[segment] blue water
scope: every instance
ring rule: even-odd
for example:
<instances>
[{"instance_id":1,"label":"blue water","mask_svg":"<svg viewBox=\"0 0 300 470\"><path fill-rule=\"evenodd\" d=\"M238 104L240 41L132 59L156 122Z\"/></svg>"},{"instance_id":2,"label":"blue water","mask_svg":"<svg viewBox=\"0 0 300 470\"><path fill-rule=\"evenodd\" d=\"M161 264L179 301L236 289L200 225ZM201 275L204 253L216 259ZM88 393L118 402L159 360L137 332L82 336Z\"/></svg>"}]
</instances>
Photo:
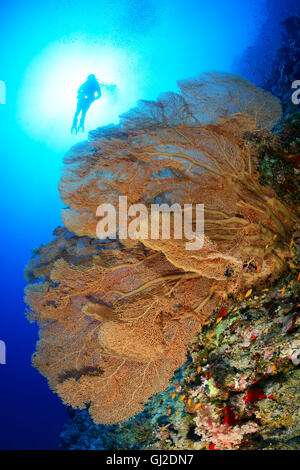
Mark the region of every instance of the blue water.
<instances>
[{"instance_id":1,"label":"blue water","mask_svg":"<svg viewBox=\"0 0 300 470\"><path fill-rule=\"evenodd\" d=\"M46 381L30 364L30 358L35 348L37 328L27 322L25 317L23 268L30 256L30 249L48 241L55 227L61 223L60 214L61 205L57 188L63 153L79 138L69 135L75 104L73 93L89 73L97 73L99 79L118 84L118 97L105 96L102 102L94 106L87 118L87 129L117 121L118 115L133 106L138 98L153 99L162 91L176 90L176 81L209 70L236 71L240 67L246 75L253 75L258 80L264 72L260 70L254 71L253 59L245 57L246 49L256 42L260 48L272 54L279 44L278 24L283 15L287 15L296 5L295 1L235 0L146 0L132 1L126 0L84 1L54 0L41 2L14 0L8 3L2 0L0 16L0 79L6 83L6 104L0 104L1 204L1 293L0 338L6 345L6 365L0 365L0 449L57 449L58 437L66 417L66 411L60 401L48 388ZM265 35L272 39L268 43Z\"/></svg>"}]
</instances>

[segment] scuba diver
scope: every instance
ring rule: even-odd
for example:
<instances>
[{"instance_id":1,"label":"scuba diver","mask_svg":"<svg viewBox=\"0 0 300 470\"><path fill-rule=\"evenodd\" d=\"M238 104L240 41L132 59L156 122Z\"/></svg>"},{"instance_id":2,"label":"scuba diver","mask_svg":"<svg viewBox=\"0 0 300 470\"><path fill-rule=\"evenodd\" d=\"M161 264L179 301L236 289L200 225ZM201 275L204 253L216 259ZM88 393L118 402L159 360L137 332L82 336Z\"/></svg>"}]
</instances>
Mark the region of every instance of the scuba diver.
<instances>
[{"instance_id":1,"label":"scuba diver","mask_svg":"<svg viewBox=\"0 0 300 470\"><path fill-rule=\"evenodd\" d=\"M86 114L89 108L93 102L101 97L101 90L100 85L96 78L94 74L90 74L85 82L79 87L77 94L77 106L72 125L71 133L76 133L80 131L84 132L84 123ZM81 113L79 125L77 128L79 114Z\"/></svg>"}]
</instances>

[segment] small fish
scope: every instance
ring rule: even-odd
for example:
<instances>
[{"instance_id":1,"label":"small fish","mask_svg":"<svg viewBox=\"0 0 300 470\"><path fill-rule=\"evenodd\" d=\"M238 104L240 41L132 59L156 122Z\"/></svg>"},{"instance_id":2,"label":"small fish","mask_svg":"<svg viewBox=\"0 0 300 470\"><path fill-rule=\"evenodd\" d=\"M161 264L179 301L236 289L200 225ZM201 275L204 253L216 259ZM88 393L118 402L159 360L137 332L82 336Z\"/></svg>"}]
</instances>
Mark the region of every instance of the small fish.
<instances>
[{"instance_id":1,"label":"small fish","mask_svg":"<svg viewBox=\"0 0 300 470\"><path fill-rule=\"evenodd\" d=\"M192 400L190 399L188 399L187 404L189 406L191 406Z\"/></svg>"},{"instance_id":2,"label":"small fish","mask_svg":"<svg viewBox=\"0 0 300 470\"><path fill-rule=\"evenodd\" d=\"M175 398L176 394L177 393L173 393L172 397L170 398L173 400Z\"/></svg>"},{"instance_id":3,"label":"small fish","mask_svg":"<svg viewBox=\"0 0 300 470\"><path fill-rule=\"evenodd\" d=\"M216 321L216 324L219 324L221 322L222 318L223 317L219 317Z\"/></svg>"},{"instance_id":4,"label":"small fish","mask_svg":"<svg viewBox=\"0 0 300 470\"><path fill-rule=\"evenodd\" d=\"M197 403L194 408L194 412L195 411L200 408L201 408L201 403Z\"/></svg>"},{"instance_id":5,"label":"small fish","mask_svg":"<svg viewBox=\"0 0 300 470\"><path fill-rule=\"evenodd\" d=\"M284 295L285 291L285 287L283 287L281 292L282 298Z\"/></svg>"},{"instance_id":6,"label":"small fish","mask_svg":"<svg viewBox=\"0 0 300 470\"><path fill-rule=\"evenodd\" d=\"M276 233L273 237L273 240L276 240L278 236Z\"/></svg>"},{"instance_id":7,"label":"small fish","mask_svg":"<svg viewBox=\"0 0 300 470\"><path fill-rule=\"evenodd\" d=\"M297 278L297 283L299 283L300 281L300 271Z\"/></svg>"},{"instance_id":8,"label":"small fish","mask_svg":"<svg viewBox=\"0 0 300 470\"><path fill-rule=\"evenodd\" d=\"M258 272L260 272L260 268L261 269L259 265L257 265L256 270Z\"/></svg>"},{"instance_id":9,"label":"small fish","mask_svg":"<svg viewBox=\"0 0 300 470\"><path fill-rule=\"evenodd\" d=\"M266 334L269 330L268 326L263 332L263 334Z\"/></svg>"},{"instance_id":10,"label":"small fish","mask_svg":"<svg viewBox=\"0 0 300 470\"><path fill-rule=\"evenodd\" d=\"M245 298L247 298L251 295L252 291L252 289L250 289L250 291L249 289L245 295Z\"/></svg>"},{"instance_id":11,"label":"small fish","mask_svg":"<svg viewBox=\"0 0 300 470\"><path fill-rule=\"evenodd\" d=\"M232 312L233 312L237 311L238 307L235 307Z\"/></svg>"},{"instance_id":12,"label":"small fish","mask_svg":"<svg viewBox=\"0 0 300 470\"><path fill-rule=\"evenodd\" d=\"M175 413L175 415L176 417L179 413L177 410Z\"/></svg>"},{"instance_id":13,"label":"small fish","mask_svg":"<svg viewBox=\"0 0 300 470\"><path fill-rule=\"evenodd\" d=\"M180 402L184 400L186 397L186 395L182 395L180 398Z\"/></svg>"},{"instance_id":14,"label":"small fish","mask_svg":"<svg viewBox=\"0 0 300 470\"><path fill-rule=\"evenodd\" d=\"M169 408L167 414L168 412L169 417L171 414L171 408Z\"/></svg>"},{"instance_id":15,"label":"small fish","mask_svg":"<svg viewBox=\"0 0 300 470\"><path fill-rule=\"evenodd\" d=\"M215 334L215 332L213 332L208 335L208 339L211 339Z\"/></svg>"},{"instance_id":16,"label":"small fish","mask_svg":"<svg viewBox=\"0 0 300 470\"><path fill-rule=\"evenodd\" d=\"M267 289L263 289L263 292L268 292L270 290L266 288Z\"/></svg>"},{"instance_id":17,"label":"small fish","mask_svg":"<svg viewBox=\"0 0 300 470\"><path fill-rule=\"evenodd\" d=\"M201 366L198 366L197 369L197 374L199 374L201 370Z\"/></svg>"},{"instance_id":18,"label":"small fish","mask_svg":"<svg viewBox=\"0 0 300 470\"><path fill-rule=\"evenodd\" d=\"M292 248L294 244L294 240L292 239L289 245L290 250Z\"/></svg>"}]
</instances>

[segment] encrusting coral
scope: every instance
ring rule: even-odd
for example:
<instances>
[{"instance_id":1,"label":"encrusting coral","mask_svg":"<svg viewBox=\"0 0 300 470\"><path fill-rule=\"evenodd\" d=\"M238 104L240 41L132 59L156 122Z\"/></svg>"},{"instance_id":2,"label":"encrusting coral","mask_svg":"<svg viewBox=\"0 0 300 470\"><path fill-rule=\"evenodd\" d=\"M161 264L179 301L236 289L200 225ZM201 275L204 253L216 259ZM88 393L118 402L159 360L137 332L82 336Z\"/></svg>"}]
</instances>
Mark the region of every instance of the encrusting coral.
<instances>
[{"instance_id":1,"label":"encrusting coral","mask_svg":"<svg viewBox=\"0 0 300 470\"><path fill-rule=\"evenodd\" d=\"M142 101L137 108L122 117L120 125L98 129L90 134L90 141L74 147L64 160L65 165L60 187L62 200L68 208L63 211L64 228L57 229L52 242L36 251L26 270L27 278L31 283L26 290L26 300L30 307L29 320L39 322L40 338L32 363L48 380L51 388L70 406L82 408L89 404L89 412L96 423L112 424L123 421L140 412L150 396L165 389L171 376L185 361L187 344L192 340L205 320L221 301L269 278L276 278L291 255L290 242L299 222L299 209L292 211L270 187L260 184L256 157L243 138L245 132L261 128L268 132L280 119L281 107L277 99L238 76L217 73L179 83L181 94L169 93L162 95L157 102ZM204 204L204 245L199 251L186 250L186 239L150 239L142 229L133 240L120 240L117 233L114 240L101 241L96 238L97 206L107 202L118 208L118 196L127 196L129 204L143 204L148 208L153 204Z\"/></svg>"}]
</instances>

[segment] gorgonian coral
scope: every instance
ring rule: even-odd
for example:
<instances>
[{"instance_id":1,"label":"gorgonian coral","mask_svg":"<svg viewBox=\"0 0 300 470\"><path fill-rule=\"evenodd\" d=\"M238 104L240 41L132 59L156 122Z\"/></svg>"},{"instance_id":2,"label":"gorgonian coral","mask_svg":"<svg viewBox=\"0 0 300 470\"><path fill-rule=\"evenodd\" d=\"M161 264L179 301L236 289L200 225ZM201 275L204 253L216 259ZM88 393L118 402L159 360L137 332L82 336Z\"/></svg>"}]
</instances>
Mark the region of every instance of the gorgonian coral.
<instances>
[{"instance_id":1,"label":"gorgonian coral","mask_svg":"<svg viewBox=\"0 0 300 470\"><path fill-rule=\"evenodd\" d=\"M270 187L260 185L255 158L243 140L244 132L263 127L269 129L280 119L281 109L278 100L240 77L224 74L209 74L200 78L179 83L181 94L166 93L155 102L142 101L139 106L122 117L120 125L100 128L90 134L90 140L73 148L63 161L65 165L60 185L61 198L67 207L63 212L64 229L57 230L54 241L38 250L25 271L31 283L27 288L26 299L31 309L29 317L40 325L40 339L32 363L48 379L50 387L69 405L81 408L90 403L89 410L95 422L109 424L125 420L141 411L145 402L151 395L164 389L173 373L184 361L187 344L195 335L204 320L224 297L235 294L253 283L278 274L289 253L289 242L299 219L299 213L290 211ZM180 204L204 204L204 244L201 250L187 252L184 239L146 238L142 230L135 240L107 240L102 243L96 238L97 206L108 202L118 207L118 196L127 196L129 204L143 203L147 207L154 203Z\"/></svg>"}]
</instances>

